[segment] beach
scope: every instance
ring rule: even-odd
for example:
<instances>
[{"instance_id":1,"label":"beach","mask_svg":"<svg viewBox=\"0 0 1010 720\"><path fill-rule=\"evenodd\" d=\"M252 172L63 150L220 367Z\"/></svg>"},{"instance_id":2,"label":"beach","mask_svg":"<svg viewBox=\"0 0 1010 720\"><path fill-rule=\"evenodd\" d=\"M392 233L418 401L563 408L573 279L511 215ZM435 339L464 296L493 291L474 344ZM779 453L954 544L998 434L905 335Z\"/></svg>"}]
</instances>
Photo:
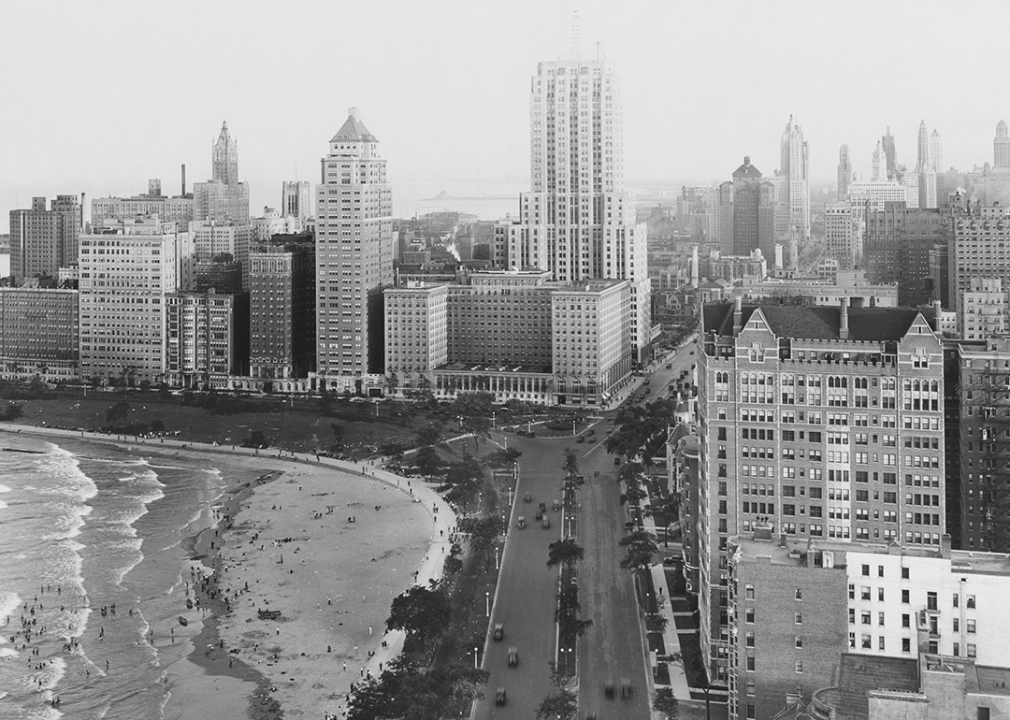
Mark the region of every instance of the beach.
<instances>
[{"instance_id":1,"label":"beach","mask_svg":"<svg viewBox=\"0 0 1010 720\"><path fill-rule=\"evenodd\" d=\"M374 674L402 648L402 633L385 633L385 622L392 599L412 584L439 577L455 518L435 491L374 468L315 457L167 442L142 442L42 431L57 445L60 436L90 443L109 443L152 462L183 458L220 469L225 486L193 521L179 570L182 580L165 601L178 610L152 618L146 640L158 652L167 699L161 713L164 718L245 718L251 706L253 717L321 718L344 711L351 683L370 673ZM26 435L37 428L21 428Z\"/></svg>"}]
</instances>

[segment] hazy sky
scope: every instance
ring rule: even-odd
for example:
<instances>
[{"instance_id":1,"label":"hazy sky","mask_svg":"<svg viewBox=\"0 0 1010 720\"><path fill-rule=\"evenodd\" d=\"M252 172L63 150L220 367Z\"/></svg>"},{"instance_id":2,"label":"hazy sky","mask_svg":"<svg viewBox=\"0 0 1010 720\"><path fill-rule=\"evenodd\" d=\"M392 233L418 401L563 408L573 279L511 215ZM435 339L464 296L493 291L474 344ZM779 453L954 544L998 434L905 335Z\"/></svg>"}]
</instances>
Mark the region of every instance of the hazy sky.
<instances>
[{"instance_id":1,"label":"hazy sky","mask_svg":"<svg viewBox=\"0 0 1010 720\"><path fill-rule=\"evenodd\" d=\"M623 86L626 182L726 180L747 153L765 175L777 169L779 136L793 113L809 142L813 180L834 181L839 145L849 144L856 170L868 174L872 149L889 124L896 140L899 161L914 165L916 131L922 118L943 137L943 165L967 169L990 160L996 122L1010 116L1006 79L1010 53L1006 40L1010 2L923 1L798 2L762 0L717 2L635 1L342 0L52 1L10 0L0 13L0 231L11 208L28 206L31 196L87 192L88 198L144 192L150 177L161 177L164 192L178 193L180 163L186 163L189 186L210 176L210 148L224 119L239 142L240 175L250 183L252 213L277 204L284 179L318 179L320 156L354 104L388 160L397 215L410 214L415 200L444 188L452 194L476 194L478 174L484 195L508 186L528 187L528 92L538 62L569 53L572 11L579 10L584 51L599 42Z\"/></svg>"}]
</instances>

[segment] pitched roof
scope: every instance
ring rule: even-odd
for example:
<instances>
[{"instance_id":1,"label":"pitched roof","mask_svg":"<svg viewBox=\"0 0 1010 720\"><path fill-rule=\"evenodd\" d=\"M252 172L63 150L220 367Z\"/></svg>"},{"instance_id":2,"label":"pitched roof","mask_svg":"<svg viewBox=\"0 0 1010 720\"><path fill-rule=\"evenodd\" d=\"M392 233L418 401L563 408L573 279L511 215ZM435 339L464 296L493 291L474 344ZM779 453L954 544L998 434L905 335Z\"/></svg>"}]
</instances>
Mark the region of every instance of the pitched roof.
<instances>
[{"instance_id":1,"label":"pitched roof","mask_svg":"<svg viewBox=\"0 0 1010 720\"><path fill-rule=\"evenodd\" d=\"M352 141L371 142L377 142L375 136L370 133L363 123L350 114L347 119L331 140L330 142Z\"/></svg>"},{"instance_id":2,"label":"pitched roof","mask_svg":"<svg viewBox=\"0 0 1010 720\"><path fill-rule=\"evenodd\" d=\"M759 308L775 336L801 339L839 340L840 307L768 305L746 305L742 307L742 325L746 325L752 314ZM914 308L850 308L848 312L849 320L849 339L864 341L897 341L903 338L920 312ZM733 303L721 303L704 306L704 332L716 331L719 335L731 335L733 328Z\"/></svg>"},{"instance_id":3,"label":"pitched roof","mask_svg":"<svg viewBox=\"0 0 1010 720\"><path fill-rule=\"evenodd\" d=\"M748 162L744 162L732 175L733 177L746 176L762 177L762 173L753 165Z\"/></svg>"}]
</instances>

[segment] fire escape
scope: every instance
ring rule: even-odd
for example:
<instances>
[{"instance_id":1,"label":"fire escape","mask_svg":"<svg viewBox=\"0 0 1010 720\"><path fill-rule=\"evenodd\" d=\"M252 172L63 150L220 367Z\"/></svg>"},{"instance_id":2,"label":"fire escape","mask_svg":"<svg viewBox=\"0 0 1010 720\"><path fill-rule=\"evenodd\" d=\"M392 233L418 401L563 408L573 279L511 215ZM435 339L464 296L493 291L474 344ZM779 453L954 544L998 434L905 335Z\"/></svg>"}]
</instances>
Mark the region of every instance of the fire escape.
<instances>
[{"instance_id":1,"label":"fire escape","mask_svg":"<svg viewBox=\"0 0 1010 720\"><path fill-rule=\"evenodd\" d=\"M986 522L985 533L988 551L1007 552L1010 547L1010 367L995 367L1006 363L991 360L982 374L981 392L983 424L983 444L988 450L989 472L983 477L983 498Z\"/></svg>"}]
</instances>

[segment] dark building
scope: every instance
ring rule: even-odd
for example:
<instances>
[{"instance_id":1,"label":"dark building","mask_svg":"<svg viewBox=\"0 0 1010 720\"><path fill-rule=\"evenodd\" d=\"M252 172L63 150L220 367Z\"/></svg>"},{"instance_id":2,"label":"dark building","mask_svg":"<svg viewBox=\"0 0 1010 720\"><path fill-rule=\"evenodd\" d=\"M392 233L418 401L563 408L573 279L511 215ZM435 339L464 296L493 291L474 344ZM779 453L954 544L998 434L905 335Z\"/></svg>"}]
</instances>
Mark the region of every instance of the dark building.
<instances>
[{"instance_id":1,"label":"dark building","mask_svg":"<svg viewBox=\"0 0 1010 720\"><path fill-rule=\"evenodd\" d=\"M762 174L755 166L751 165L749 156L745 156L743 164L733 173L733 255L748 255L755 249L760 247L760 231L759 210L762 198L761 188Z\"/></svg>"},{"instance_id":2,"label":"dark building","mask_svg":"<svg viewBox=\"0 0 1010 720\"><path fill-rule=\"evenodd\" d=\"M949 240L949 223L946 213L940 209L908 208L904 202L886 202L883 210L867 212L864 245L864 262L868 282L876 284L898 284L898 305L909 307L917 307L930 304L939 297L942 288L935 287L934 270L939 259L935 257L935 246L940 245L947 247Z\"/></svg>"},{"instance_id":3,"label":"dark building","mask_svg":"<svg viewBox=\"0 0 1010 720\"><path fill-rule=\"evenodd\" d=\"M200 293L214 288L218 293L237 293L242 292L242 270L240 262L231 261L230 256L226 259L198 262L194 265L194 277L195 289Z\"/></svg>"},{"instance_id":4,"label":"dark building","mask_svg":"<svg viewBox=\"0 0 1010 720\"><path fill-rule=\"evenodd\" d=\"M274 235L269 242L252 249L250 253L250 298L251 330L250 373L252 377L275 381L275 389L284 390L276 381L304 378L315 369L316 320L315 239L311 233Z\"/></svg>"}]
</instances>

